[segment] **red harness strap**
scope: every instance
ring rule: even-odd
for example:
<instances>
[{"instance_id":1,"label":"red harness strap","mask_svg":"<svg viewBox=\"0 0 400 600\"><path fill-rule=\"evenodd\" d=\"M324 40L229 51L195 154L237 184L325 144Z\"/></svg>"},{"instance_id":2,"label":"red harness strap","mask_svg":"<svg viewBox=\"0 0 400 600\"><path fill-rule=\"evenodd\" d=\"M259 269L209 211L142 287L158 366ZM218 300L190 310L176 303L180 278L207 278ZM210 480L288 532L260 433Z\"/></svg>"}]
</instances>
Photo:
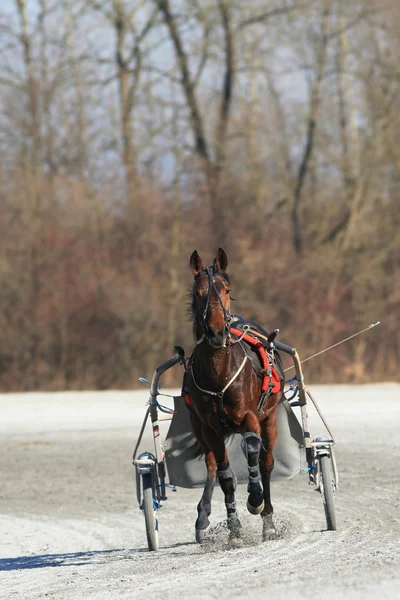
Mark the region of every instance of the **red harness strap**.
<instances>
[{"instance_id":1,"label":"red harness strap","mask_svg":"<svg viewBox=\"0 0 400 600\"><path fill-rule=\"evenodd\" d=\"M269 365L268 357L264 348L261 342L252 336L248 334L243 335L243 331L230 327L230 331L243 340L253 346L259 357L261 361L262 367L264 371L262 387L262 392L266 392L268 390L269 382L269 378L267 373ZM271 393L276 393L280 391L281 382L278 374L274 366L272 366L272 381L273 385L271 389Z\"/></svg>"}]
</instances>

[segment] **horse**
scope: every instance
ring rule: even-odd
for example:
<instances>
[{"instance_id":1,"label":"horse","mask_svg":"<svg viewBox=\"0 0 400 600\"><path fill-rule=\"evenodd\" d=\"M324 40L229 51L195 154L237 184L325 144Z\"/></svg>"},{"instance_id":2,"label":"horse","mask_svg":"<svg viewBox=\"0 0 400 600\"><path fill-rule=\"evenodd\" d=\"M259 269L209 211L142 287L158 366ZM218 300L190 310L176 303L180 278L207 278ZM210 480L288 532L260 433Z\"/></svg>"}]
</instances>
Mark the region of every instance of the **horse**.
<instances>
[{"instance_id":1,"label":"horse","mask_svg":"<svg viewBox=\"0 0 400 600\"><path fill-rule=\"evenodd\" d=\"M204 452L207 474L205 486L197 509L198 515L195 526L196 541L201 543L206 540L213 493L217 478L223 492L227 514L227 524L230 541L241 537L241 524L238 516L235 499L237 479L230 465L225 440L233 434L240 433L243 437L242 446L247 462L249 474L247 508L252 515L262 515L262 541L276 537L270 488L270 479L274 464L273 450L277 440L276 416L278 404L283 394L284 378L281 374L276 391L262 395L262 378L255 368L239 334L234 335L231 329L232 321L229 277L227 273L228 259L224 250L219 248L211 266L203 267L202 260L195 249L190 258L190 267L194 277L190 306L196 345L187 365L183 385L193 431ZM260 411L260 397L263 405Z\"/></svg>"}]
</instances>

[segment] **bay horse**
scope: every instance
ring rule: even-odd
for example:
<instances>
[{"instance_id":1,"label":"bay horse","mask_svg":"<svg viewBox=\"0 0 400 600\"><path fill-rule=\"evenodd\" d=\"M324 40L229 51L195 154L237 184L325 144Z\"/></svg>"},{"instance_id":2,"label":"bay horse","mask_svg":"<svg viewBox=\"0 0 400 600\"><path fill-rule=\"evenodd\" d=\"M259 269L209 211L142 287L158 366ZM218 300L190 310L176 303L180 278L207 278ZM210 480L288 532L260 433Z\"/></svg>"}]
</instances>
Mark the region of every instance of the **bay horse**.
<instances>
[{"instance_id":1,"label":"bay horse","mask_svg":"<svg viewBox=\"0 0 400 600\"><path fill-rule=\"evenodd\" d=\"M211 511L211 501L217 477L224 495L230 540L240 537L241 526L235 504L236 477L230 465L225 440L233 434L240 433L243 437L242 445L247 461L249 475L247 509L253 515L261 514L263 541L275 537L276 532L272 517L273 513L270 489L270 479L274 464L273 449L277 440L276 415L278 405L283 393L284 384L283 375L279 378L277 392L266 394L260 411L260 399L262 395L262 377L256 372L240 337L231 333L230 290L229 277L226 272L228 261L226 253L220 247L211 266L203 267L202 261L196 250L191 254L190 265L194 280L191 298L191 312L196 345L185 372L183 388L187 400L193 432L204 451L207 474L204 490L197 508L196 541L200 543L204 541Z\"/></svg>"}]
</instances>

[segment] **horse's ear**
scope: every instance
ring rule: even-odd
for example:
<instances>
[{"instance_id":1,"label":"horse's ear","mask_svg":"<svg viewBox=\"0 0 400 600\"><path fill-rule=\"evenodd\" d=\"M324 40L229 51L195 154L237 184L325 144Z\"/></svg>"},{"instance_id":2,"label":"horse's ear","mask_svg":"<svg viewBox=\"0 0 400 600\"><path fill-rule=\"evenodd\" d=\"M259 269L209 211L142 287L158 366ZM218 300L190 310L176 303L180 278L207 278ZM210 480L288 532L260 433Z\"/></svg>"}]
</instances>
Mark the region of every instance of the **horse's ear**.
<instances>
[{"instance_id":1,"label":"horse's ear","mask_svg":"<svg viewBox=\"0 0 400 600\"><path fill-rule=\"evenodd\" d=\"M217 254L215 258L215 264L218 270L222 272L226 271L228 265L228 261L227 256L225 252L222 248L219 248Z\"/></svg>"},{"instance_id":2,"label":"horse's ear","mask_svg":"<svg viewBox=\"0 0 400 600\"><path fill-rule=\"evenodd\" d=\"M194 276L196 277L202 270L203 269L202 262L202 261L196 249L192 254L190 258L190 267Z\"/></svg>"}]
</instances>

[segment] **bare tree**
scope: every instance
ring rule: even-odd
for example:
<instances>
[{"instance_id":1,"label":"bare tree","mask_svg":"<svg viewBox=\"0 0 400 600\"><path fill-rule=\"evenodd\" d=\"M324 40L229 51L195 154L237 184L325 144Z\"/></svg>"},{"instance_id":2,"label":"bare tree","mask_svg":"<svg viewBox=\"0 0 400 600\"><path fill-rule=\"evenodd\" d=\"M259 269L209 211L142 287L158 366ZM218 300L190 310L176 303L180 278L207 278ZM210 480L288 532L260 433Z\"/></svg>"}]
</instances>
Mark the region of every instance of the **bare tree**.
<instances>
[{"instance_id":1,"label":"bare tree","mask_svg":"<svg viewBox=\"0 0 400 600\"><path fill-rule=\"evenodd\" d=\"M139 375L149 375L178 341L191 351L191 329L186 317L187 260L193 250L227 244L237 311L270 327L280 326L283 340L296 345L304 356L385 315L374 339L347 345L315 365L313 379L327 382L397 378L400 235L398 201L400 190L400 136L399 19L394 2L380 2L377 8L361 0L349 4L341 0L258 1L198 0L111 0L17 0L0 5L0 325L3 336L0 351L0 383L4 389L133 387ZM181 383L171 372L170 385Z\"/></svg>"},{"instance_id":2,"label":"bare tree","mask_svg":"<svg viewBox=\"0 0 400 600\"><path fill-rule=\"evenodd\" d=\"M41 145L40 124L39 101L39 96L36 69L33 61L31 41L28 27L27 4L26 0L15 0L20 22L20 39L23 49L24 64L26 73L26 89L28 100L30 121L29 126L29 136L32 144L31 153L32 164L38 166L41 161Z\"/></svg>"},{"instance_id":3,"label":"bare tree","mask_svg":"<svg viewBox=\"0 0 400 600\"><path fill-rule=\"evenodd\" d=\"M125 0L113 0L113 19L116 35L116 58L119 88L119 95L121 122L121 132L123 151L123 160L125 167L130 200L132 206L134 196L139 184L134 146L132 124L133 110L137 95L142 69L142 43L155 23L155 13L152 14L139 32L135 25L135 13L138 7L133 11L128 11L125 6ZM131 48L127 48L127 34L133 35L133 44Z\"/></svg>"},{"instance_id":4,"label":"bare tree","mask_svg":"<svg viewBox=\"0 0 400 600\"><path fill-rule=\"evenodd\" d=\"M302 227L300 217L300 213L302 194L305 181L309 167L314 145L316 129L320 111L322 83L326 65L329 36L332 5L332 0L325 0L323 8L323 12L319 44L317 50L316 62L317 60L315 79L311 91L309 111L306 130L306 138L303 152L299 167L293 195L292 220L292 225L293 245L297 254L301 256L303 249L303 244Z\"/></svg>"},{"instance_id":5,"label":"bare tree","mask_svg":"<svg viewBox=\"0 0 400 600\"><path fill-rule=\"evenodd\" d=\"M230 5L226 0L218 0L218 7L224 39L224 69L221 88L221 97L215 137L215 155L213 156L210 148L211 144L207 139L206 133L196 91L196 80L189 67L189 56L185 49L179 27L171 9L170 0L155 0L167 26L176 53L181 79L182 88L190 115L190 122L195 145L195 149L206 177L211 205L214 239L223 245L226 240L225 213L221 198L218 193L218 187L225 160L226 139L232 102L232 97L235 75L234 48ZM206 62L206 55L202 56L201 63ZM208 27L207 23L203 27Z\"/></svg>"}]
</instances>

